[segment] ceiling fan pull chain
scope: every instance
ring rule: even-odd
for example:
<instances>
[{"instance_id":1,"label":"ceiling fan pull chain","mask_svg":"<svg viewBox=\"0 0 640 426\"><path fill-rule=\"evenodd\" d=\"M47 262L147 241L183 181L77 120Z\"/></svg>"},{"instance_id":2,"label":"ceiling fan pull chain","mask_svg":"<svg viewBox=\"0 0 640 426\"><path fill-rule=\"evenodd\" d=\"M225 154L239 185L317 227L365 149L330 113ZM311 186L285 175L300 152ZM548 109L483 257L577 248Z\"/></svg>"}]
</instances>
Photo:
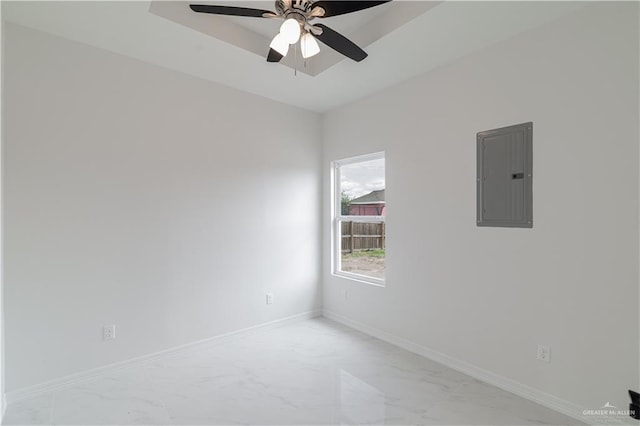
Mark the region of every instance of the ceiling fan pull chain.
<instances>
[{"instance_id":1,"label":"ceiling fan pull chain","mask_svg":"<svg viewBox=\"0 0 640 426\"><path fill-rule=\"evenodd\" d=\"M298 49L297 47L298 45L297 42L294 46L295 55L294 58L294 77L297 77L297 73L298 57Z\"/></svg>"}]
</instances>

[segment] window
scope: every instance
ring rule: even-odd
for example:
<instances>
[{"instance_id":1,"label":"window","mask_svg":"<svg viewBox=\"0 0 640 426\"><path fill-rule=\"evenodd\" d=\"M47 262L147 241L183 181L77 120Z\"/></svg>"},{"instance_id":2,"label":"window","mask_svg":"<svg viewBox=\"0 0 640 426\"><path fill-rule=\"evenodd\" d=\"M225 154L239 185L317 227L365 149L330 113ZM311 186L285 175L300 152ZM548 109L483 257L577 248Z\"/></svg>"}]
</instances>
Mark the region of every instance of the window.
<instances>
[{"instance_id":1,"label":"window","mask_svg":"<svg viewBox=\"0 0 640 426\"><path fill-rule=\"evenodd\" d=\"M378 153L336 161L333 164L334 190L333 239L333 274L379 285L384 285L385 273L385 217L386 213L385 190L385 162L384 153Z\"/></svg>"}]
</instances>

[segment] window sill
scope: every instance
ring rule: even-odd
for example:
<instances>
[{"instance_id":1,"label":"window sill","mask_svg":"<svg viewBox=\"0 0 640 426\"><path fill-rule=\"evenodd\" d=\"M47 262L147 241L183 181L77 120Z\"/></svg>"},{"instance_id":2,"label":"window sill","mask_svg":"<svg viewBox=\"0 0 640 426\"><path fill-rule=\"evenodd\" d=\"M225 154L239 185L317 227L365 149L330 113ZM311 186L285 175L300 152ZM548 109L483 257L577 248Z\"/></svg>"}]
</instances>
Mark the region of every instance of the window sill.
<instances>
[{"instance_id":1,"label":"window sill","mask_svg":"<svg viewBox=\"0 0 640 426\"><path fill-rule=\"evenodd\" d=\"M385 280L366 276L347 272L335 271L331 273L333 276L346 279L353 281L361 282L362 283L384 288L385 286Z\"/></svg>"}]
</instances>

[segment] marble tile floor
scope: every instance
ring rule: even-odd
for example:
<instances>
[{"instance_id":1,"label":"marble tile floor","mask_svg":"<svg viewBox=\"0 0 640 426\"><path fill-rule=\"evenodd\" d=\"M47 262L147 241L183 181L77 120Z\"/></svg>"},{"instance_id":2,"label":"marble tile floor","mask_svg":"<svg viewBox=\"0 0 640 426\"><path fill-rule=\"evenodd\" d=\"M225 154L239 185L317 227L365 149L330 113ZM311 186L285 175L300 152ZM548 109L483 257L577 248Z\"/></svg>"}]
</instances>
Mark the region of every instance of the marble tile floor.
<instances>
[{"instance_id":1,"label":"marble tile floor","mask_svg":"<svg viewBox=\"0 0 640 426\"><path fill-rule=\"evenodd\" d=\"M207 425L260 424L264 425L359 424L490 425L558 425L581 424L575 420L419 356L326 319L317 318L247 335L228 341L200 345L185 352L119 371L45 395L12 404L8 407L3 424L108 425L140 424L155 425Z\"/></svg>"}]
</instances>

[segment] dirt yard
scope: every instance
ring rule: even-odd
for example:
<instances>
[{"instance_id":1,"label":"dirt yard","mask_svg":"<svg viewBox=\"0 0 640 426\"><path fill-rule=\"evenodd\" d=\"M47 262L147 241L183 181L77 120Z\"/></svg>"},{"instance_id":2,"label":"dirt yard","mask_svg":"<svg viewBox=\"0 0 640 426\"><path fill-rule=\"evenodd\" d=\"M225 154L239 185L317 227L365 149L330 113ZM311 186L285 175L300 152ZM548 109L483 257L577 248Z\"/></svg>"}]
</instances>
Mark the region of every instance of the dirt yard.
<instances>
[{"instance_id":1,"label":"dirt yard","mask_svg":"<svg viewBox=\"0 0 640 426\"><path fill-rule=\"evenodd\" d=\"M384 279L385 275L385 262L384 253L381 257L379 254L373 255L367 255L365 251L360 253L348 254L342 254L342 271L348 272Z\"/></svg>"}]
</instances>

